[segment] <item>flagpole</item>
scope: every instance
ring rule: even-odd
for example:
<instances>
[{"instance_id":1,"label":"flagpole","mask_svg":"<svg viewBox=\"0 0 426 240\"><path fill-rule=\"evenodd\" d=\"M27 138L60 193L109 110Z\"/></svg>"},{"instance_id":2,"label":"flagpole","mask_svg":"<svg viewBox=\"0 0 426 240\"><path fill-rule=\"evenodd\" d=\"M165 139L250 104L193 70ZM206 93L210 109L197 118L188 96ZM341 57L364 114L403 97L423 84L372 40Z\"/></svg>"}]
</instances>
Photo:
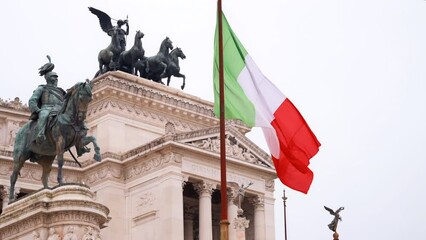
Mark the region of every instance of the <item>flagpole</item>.
<instances>
[{"instance_id":1,"label":"flagpole","mask_svg":"<svg viewBox=\"0 0 426 240\"><path fill-rule=\"evenodd\" d=\"M224 77L223 50L223 46L222 23L222 1L218 0L217 11L218 26L219 60L219 80L220 102L220 154L221 182L221 210L220 233L220 240L228 240L229 233L228 230L229 223L228 219L227 196L227 188L226 169L225 128L225 122L224 91Z\"/></svg>"},{"instance_id":2,"label":"flagpole","mask_svg":"<svg viewBox=\"0 0 426 240\"><path fill-rule=\"evenodd\" d=\"M285 190L283 190L283 195L282 200L283 198L284 212L284 226L285 240L287 240L287 226L286 222L287 224L286 213L286 203L287 197L285 195Z\"/></svg>"}]
</instances>

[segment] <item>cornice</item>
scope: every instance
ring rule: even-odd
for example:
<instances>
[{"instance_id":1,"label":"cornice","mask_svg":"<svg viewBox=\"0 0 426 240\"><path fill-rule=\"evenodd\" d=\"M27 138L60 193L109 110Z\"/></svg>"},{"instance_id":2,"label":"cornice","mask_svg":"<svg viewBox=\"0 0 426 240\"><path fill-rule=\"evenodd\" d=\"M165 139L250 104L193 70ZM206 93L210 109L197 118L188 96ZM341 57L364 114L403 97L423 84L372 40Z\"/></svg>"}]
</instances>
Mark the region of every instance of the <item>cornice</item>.
<instances>
[{"instance_id":1,"label":"cornice","mask_svg":"<svg viewBox=\"0 0 426 240\"><path fill-rule=\"evenodd\" d=\"M184 120L175 118L169 114L165 114L161 111L148 111L144 108L127 102L123 102L116 99L106 99L96 105L92 105L89 110L87 116L88 116L87 120L90 122L94 121L108 114L113 114L122 117L126 119L131 119L136 121L141 122L147 123L155 126L162 127L169 122L173 123L177 130L181 132L186 131L190 131L201 128L200 124L196 122L193 118L189 118Z\"/></svg>"},{"instance_id":2,"label":"cornice","mask_svg":"<svg viewBox=\"0 0 426 240\"><path fill-rule=\"evenodd\" d=\"M219 121L214 114L213 109L213 103L183 92L183 91L168 87L136 76L118 71L113 72L109 72L93 80L94 87L93 92L94 98L88 108L98 109L91 111L94 117L101 107L102 103L106 100L113 101L121 104L124 111L130 106L134 109L144 109L145 111L163 115L171 122L178 119L183 122L187 122L193 125L204 127L208 127L214 125L218 125ZM236 127L244 133L251 130L240 121L235 121Z\"/></svg>"}]
</instances>

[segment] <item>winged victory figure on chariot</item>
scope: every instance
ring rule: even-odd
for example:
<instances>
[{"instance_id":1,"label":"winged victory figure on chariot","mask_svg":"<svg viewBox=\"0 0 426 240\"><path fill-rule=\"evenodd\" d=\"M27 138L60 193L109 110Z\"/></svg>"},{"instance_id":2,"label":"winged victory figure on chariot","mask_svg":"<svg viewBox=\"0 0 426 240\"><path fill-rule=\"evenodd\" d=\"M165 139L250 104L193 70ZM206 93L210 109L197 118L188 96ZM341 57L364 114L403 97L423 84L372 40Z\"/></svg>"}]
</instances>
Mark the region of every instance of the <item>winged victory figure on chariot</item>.
<instances>
[{"instance_id":1,"label":"winged victory figure on chariot","mask_svg":"<svg viewBox=\"0 0 426 240\"><path fill-rule=\"evenodd\" d=\"M101 50L98 55L99 71L96 76L111 70L116 70L118 67L118 60L121 53L126 50L126 36L129 35L129 25L128 20L116 20L116 24L115 27L112 23L112 19L109 15L102 11L92 7L89 7L89 11L98 17L100 25L103 31L108 34L111 38L111 42L107 48ZM122 29L123 24L126 26L126 30Z\"/></svg>"}]
</instances>

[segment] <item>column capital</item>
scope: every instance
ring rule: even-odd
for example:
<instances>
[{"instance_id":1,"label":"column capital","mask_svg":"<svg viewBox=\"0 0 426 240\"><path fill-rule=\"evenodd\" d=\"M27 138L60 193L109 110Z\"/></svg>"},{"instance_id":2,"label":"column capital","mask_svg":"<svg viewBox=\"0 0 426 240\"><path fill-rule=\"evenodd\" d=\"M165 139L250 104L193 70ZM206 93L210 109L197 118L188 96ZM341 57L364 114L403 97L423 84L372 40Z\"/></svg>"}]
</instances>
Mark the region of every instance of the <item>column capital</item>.
<instances>
[{"instance_id":1,"label":"column capital","mask_svg":"<svg viewBox=\"0 0 426 240\"><path fill-rule=\"evenodd\" d=\"M256 195L256 196L249 198L249 202L255 206L255 209L259 208L263 208L264 206L264 196L260 195Z\"/></svg>"},{"instance_id":2,"label":"column capital","mask_svg":"<svg viewBox=\"0 0 426 240\"><path fill-rule=\"evenodd\" d=\"M183 175L182 178L182 191L183 191L185 186L189 181L189 176L187 175Z\"/></svg>"},{"instance_id":3,"label":"column capital","mask_svg":"<svg viewBox=\"0 0 426 240\"><path fill-rule=\"evenodd\" d=\"M201 181L203 182L193 183L194 188L200 196L207 193L211 196L211 193L212 195L214 189L215 189L217 184L213 182L209 181Z\"/></svg>"}]
</instances>

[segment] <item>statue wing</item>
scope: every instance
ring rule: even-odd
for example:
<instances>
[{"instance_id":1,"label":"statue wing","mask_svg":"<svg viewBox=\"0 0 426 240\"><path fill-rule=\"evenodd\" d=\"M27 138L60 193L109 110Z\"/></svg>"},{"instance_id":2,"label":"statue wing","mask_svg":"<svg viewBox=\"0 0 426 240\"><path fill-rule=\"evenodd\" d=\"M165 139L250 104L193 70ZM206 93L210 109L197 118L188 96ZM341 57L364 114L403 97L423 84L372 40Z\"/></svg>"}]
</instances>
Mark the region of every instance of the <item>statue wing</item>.
<instances>
[{"instance_id":1,"label":"statue wing","mask_svg":"<svg viewBox=\"0 0 426 240\"><path fill-rule=\"evenodd\" d=\"M331 209L325 206L323 207L329 212L330 212L331 215L335 215L335 212Z\"/></svg>"},{"instance_id":2,"label":"statue wing","mask_svg":"<svg viewBox=\"0 0 426 240\"><path fill-rule=\"evenodd\" d=\"M89 7L89 11L98 17L101 27L104 32L108 33L109 30L113 28L111 21L111 19L109 15L105 13L104 12L92 7Z\"/></svg>"}]
</instances>

